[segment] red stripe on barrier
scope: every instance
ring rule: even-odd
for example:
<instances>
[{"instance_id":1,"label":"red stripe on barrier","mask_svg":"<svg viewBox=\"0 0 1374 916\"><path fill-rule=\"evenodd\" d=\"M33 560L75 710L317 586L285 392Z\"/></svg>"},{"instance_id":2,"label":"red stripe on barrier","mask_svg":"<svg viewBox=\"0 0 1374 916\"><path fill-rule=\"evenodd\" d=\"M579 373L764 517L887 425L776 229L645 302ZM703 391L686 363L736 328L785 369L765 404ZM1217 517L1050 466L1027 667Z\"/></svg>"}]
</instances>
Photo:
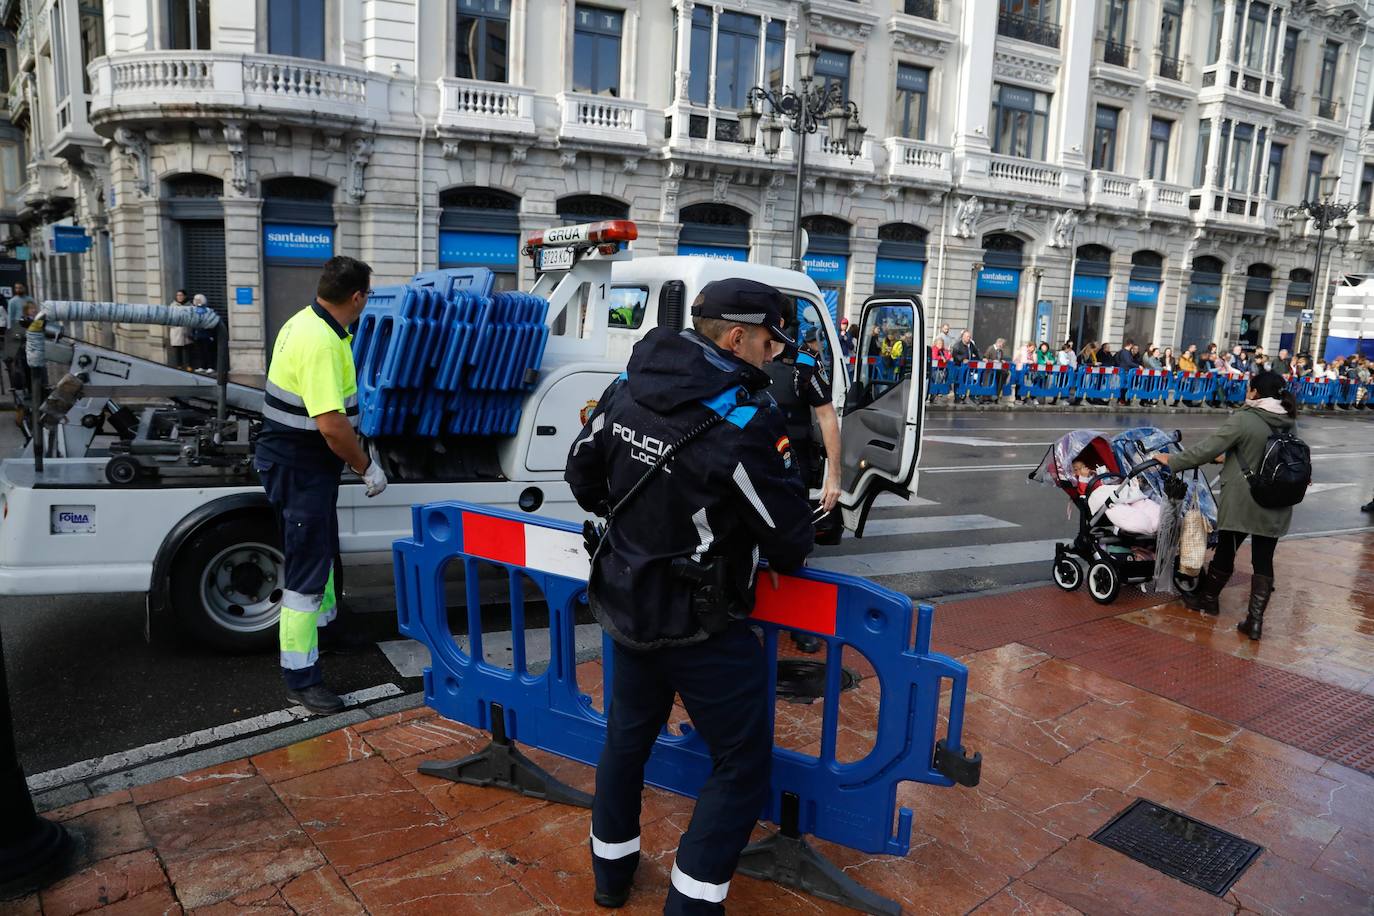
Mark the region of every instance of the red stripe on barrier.
<instances>
[{"instance_id":1,"label":"red stripe on barrier","mask_svg":"<svg viewBox=\"0 0 1374 916\"><path fill-rule=\"evenodd\" d=\"M767 622L804 629L816 633L832 636L836 634L838 587L833 584L780 576L778 589L773 588L770 575L760 573L756 587L753 617Z\"/></svg>"},{"instance_id":2,"label":"red stripe on barrier","mask_svg":"<svg viewBox=\"0 0 1374 916\"><path fill-rule=\"evenodd\" d=\"M464 552L478 557L513 566L526 567L526 557L524 525L518 522L474 513L464 512L462 516Z\"/></svg>"}]
</instances>

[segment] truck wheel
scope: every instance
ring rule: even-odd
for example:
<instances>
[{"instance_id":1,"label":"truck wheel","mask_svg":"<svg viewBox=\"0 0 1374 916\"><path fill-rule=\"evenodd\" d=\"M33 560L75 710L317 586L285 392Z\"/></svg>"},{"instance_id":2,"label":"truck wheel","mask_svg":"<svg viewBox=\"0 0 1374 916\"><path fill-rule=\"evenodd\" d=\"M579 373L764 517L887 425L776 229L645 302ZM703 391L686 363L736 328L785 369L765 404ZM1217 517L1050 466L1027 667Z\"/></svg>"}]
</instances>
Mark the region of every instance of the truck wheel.
<instances>
[{"instance_id":1,"label":"truck wheel","mask_svg":"<svg viewBox=\"0 0 1374 916\"><path fill-rule=\"evenodd\" d=\"M174 560L170 584L171 604L180 629L195 640L218 649L234 651L262 651L277 645L277 626L284 569L280 537L270 516L248 515L207 523L186 542Z\"/></svg>"},{"instance_id":2,"label":"truck wheel","mask_svg":"<svg viewBox=\"0 0 1374 916\"><path fill-rule=\"evenodd\" d=\"M111 458L105 468L105 474L108 481L116 486L125 486L130 485L137 481L142 472L141 466L132 456L120 455Z\"/></svg>"}]
</instances>

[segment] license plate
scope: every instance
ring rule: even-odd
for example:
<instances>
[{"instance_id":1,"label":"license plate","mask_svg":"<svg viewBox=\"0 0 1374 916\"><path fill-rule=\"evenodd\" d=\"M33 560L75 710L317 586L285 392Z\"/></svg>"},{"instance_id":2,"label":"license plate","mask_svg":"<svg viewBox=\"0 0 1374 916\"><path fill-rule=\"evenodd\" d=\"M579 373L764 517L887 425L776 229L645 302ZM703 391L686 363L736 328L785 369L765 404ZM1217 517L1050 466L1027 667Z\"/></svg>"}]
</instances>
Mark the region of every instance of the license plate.
<instances>
[{"instance_id":1,"label":"license plate","mask_svg":"<svg viewBox=\"0 0 1374 916\"><path fill-rule=\"evenodd\" d=\"M51 507L50 533L55 535L96 533L96 507L92 505L56 505Z\"/></svg>"},{"instance_id":2,"label":"license plate","mask_svg":"<svg viewBox=\"0 0 1374 916\"><path fill-rule=\"evenodd\" d=\"M539 250L538 270L543 271L550 271L569 270L574 264L574 248L551 248Z\"/></svg>"}]
</instances>

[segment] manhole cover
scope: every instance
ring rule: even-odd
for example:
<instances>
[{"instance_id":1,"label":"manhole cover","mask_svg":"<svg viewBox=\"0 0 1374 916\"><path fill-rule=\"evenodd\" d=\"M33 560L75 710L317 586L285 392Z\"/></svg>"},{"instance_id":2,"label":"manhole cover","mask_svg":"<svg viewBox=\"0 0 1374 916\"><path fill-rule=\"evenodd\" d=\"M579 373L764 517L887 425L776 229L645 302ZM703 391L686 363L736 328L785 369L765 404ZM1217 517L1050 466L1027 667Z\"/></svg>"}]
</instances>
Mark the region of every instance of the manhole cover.
<instances>
[{"instance_id":1,"label":"manhole cover","mask_svg":"<svg viewBox=\"0 0 1374 916\"><path fill-rule=\"evenodd\" d=\"M825 662L813 660L795 659L784 659L777 662L776 695L791 702L809 703L824 695L825 681ZM854 689L861 679L859 673L847 668L841 668L840 690Z\"/></svg>"},{"instance_id":2,"label":"manhole cover","mask_svg":"<svg viewBox=\"0 0 1374 916\"><path fill-rule=\"evenodd\" d=\"M1140 798L1094 834L1094 840L1165 874L1217 896L1223 896L1260 853L1260 846L1197 820Z\"/></svg>"}]
</instances>

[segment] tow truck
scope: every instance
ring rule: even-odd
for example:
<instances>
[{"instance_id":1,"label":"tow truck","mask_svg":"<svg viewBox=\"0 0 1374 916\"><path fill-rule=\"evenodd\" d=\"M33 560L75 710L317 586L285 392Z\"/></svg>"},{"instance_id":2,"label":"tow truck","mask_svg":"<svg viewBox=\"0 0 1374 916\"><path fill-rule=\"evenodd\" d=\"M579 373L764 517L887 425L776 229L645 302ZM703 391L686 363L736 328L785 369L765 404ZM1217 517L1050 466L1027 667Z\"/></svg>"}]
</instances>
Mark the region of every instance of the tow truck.
<instances>
[{"instance_id":1,"label":"tow truck","mask_svg":"<svg viewBox=\"0 0 1374 916\"><path fill-rule=\"evenodd\" d=\"M0 462L0 596L146 592L148 634L170 622L191 638L231 652L265 648L275 643L283 560L274 516L251 467L252 444L261 423L262 388L227 382L223 356L218 378L204 377L89 343L49 327L44 358L64 372L59 384L32 393L34 446ZM690 328L690 304L705 283L728 277L746 277L772 285L797 301L799 324L816 329L842 423L842 512L846 527L859 536L876 495L888 490L908 499L916 490L924 385L922 359L905 376L860 358L852 381L841 360L837 330L816 284L804 272L693 256L634 257L635 223L618 220L551 229L528 236L523 254L534 259L538 279L530 293L547 299L548 342L513 435L418 438L378 436L368 443L392 480L384 494L369 500L359 479L345 470L338 505L342 554L389 551L394 540L411 533L411 506L449 498L579 521L583 516L562 479L565 457L589 410L626 364L633 345L652 327ZM895 327L915 335L915 352L924 352L922 304L915 298L873 297L863 304L860 341Z\"/></svg>"}]
</instances>

